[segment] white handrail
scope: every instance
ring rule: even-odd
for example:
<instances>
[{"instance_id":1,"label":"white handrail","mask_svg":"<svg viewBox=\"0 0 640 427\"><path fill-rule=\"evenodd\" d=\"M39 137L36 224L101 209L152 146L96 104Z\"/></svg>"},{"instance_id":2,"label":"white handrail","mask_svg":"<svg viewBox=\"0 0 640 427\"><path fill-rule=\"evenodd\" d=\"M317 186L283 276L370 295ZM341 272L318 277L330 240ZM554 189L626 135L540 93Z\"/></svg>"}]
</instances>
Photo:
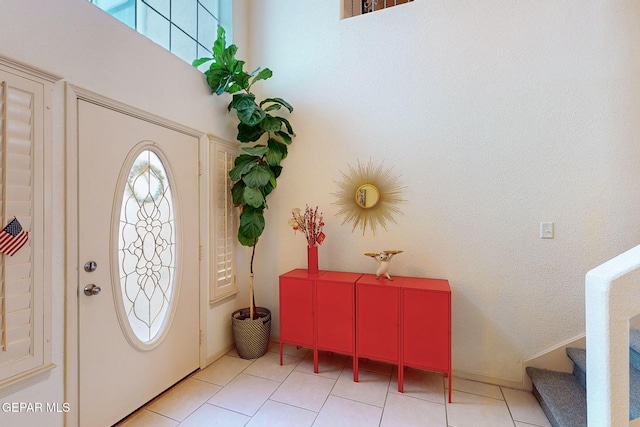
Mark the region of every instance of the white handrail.
<instances>
[{"instance_id":1,"label":"white handrail","mask_svg":"<svg viewBox=\"0 0 640 427\"><path fill-rule=\"evenodd\" d=\"M588 272L585 281L585 303L587 354L587 418L590 427L617 427L629 424L629 319L640 313L640 244Z\"/></svg>"}]
</instances>

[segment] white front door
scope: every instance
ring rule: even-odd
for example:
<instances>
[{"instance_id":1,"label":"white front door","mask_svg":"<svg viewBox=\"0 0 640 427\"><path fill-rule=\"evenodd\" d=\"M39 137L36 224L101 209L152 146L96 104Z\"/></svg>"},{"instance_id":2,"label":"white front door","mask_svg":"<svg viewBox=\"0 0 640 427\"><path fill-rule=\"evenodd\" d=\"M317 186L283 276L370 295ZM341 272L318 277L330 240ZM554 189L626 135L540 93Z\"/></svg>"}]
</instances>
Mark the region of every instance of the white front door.
<instances>
[{"instance_id":1,"label":"white front door","mask_svg":"<svg viewBox=\"0 0 640 427\"><path fill-rule=\"evenodd\" d=\"M78 231L79 287L78 291L79 385L80 426L109 426L126 416L199 367L199 252L198 139L175 130L79 99L78 104L78 200Z\"/></svg>"}]
</instances>

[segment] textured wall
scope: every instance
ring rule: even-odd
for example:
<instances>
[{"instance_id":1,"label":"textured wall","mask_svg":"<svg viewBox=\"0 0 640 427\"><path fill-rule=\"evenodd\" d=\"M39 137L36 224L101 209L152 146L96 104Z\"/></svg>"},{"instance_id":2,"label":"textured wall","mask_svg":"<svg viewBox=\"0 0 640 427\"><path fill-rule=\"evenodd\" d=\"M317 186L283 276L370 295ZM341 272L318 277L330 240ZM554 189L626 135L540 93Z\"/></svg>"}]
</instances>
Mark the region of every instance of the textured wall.
<instances>
[{"instance_id":1,"label":"textured wall","mask_svg":"<svg viewBox=\"0 0 640 427\"><path fill-rule=\"evenodd\" d=\"M286 224L291 208L319 204L325 214L327 240L320 249L320 269L373 272L376 264L362 253L387 249L405 250L394 259L391 273L448 278L453 290L453 369L468 376L507 382L521 382L521 361L584 331L584 275L588 270L638 243L640 232L636 212L639 205L640 68L637 20L640 14L637 2L530 1L417 1L380 12L340 21L340 1L308 2L265 0L251 4L251 62L274 69L274 77L262 87L268 95L282 96L297 107L291 119L298 136L290 150L279 185L270 202L266 234L258 247L256 274L258 298L273 309L277 309L277 275L306 263L303 237L294 235ZM407 189L398 222L375 236L355 233L336 216L335 196L340 173L358 160L391 165ZM538 236L539 221L555 222L555 240L541 240Z\"/></svg>"}]
</instances>

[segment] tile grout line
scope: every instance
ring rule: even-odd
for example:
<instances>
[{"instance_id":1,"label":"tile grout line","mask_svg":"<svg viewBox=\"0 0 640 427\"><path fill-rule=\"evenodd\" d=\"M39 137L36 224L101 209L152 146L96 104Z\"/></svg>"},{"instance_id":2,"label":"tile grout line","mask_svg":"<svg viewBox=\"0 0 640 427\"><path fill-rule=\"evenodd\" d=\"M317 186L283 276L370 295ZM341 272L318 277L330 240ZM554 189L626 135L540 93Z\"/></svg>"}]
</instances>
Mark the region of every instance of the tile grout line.
<instances>
[{"instance_id":1,"label":"tile grout line","mask_svg":"<svg viewBox=\"0 0 640 427\"><path fill-rule=\"evenodd\" d=\"M506 406L513 425L515 427L515 423L516 421L509 405L503 391L502 387L499 387L500 393L501 394Z\"/></svg>"},{"instance_id":2,"label":"tile grout line","mask_svg":"<svg viewBox=\"0 0 640 427\"><path fill-rule=\"evenodd\" d=\"M274 381L280 383L269 395L256 411L253 415L252 414L248 422L249 424L253 418L265 405L270 400L273 395L282 385L295 369L298 365L298 364L304 359L300 358L293 369L287 374L283 381ZM244 373L245 375L249 375L253 376L257 378L265 379L265 378L245 373L244 371L249 368L253 364L249 364L241 373ZM283 359L283 367L284 365L284 357ZM274 402L278 402L275 399ZM282 403L281 401L277 403Z\"/></svg>"}]
</instances>

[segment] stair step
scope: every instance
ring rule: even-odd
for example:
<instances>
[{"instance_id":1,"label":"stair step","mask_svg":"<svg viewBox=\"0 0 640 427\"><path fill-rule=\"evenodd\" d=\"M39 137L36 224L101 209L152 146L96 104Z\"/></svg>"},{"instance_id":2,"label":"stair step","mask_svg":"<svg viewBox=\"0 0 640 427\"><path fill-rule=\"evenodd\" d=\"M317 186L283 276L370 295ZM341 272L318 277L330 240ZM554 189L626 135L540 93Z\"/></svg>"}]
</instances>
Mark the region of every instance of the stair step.
<instances>
[{"instance_id":1,"label":"stair step","mask_svg":"<svg viewBox=\"0 0 640 427\"><path fill-rule=\"evenodd\" d=\"M630 365L629 371L630 393L630 420L640 417L640 371L634 367ZM583 388L586 388L586 350L577 348L567 348L566 352L568 356L574 363L573 374Z\"/></svg>"},{"instance_id":2,"label":"stair step","mask_svg":"<svg viewBox=\"0 0 640 427\"><path fill-rule=\"evenodd\" d=\"M532 381L534 388L534 393L547 417L553 427L587 427L587 419L586 391L572 374L531 367L527 367L526 370Z\"/></svg>"},{"instance_id":3,"label":"stair step","mask_svg":"<svg viewBox=\"0 0 640 427\"><path fill-rule=\"evenodd\" d=\"M566 351L567 356L573 361L574 365L573 370L573 374L576 378L582 387L586 389L586 350L578 348L567 348Z\"/></svg>"}]
</instances>

